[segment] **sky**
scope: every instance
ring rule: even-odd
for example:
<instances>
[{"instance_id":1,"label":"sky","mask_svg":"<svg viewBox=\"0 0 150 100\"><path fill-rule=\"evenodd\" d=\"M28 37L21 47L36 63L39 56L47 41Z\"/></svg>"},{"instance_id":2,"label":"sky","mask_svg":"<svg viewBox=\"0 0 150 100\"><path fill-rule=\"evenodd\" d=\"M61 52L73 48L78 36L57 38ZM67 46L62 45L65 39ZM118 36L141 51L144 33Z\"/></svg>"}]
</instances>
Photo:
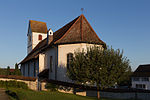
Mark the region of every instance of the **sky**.
<instances>
[{"instance_id":1,"label":"sky","mask_svg":"<svg viewBox=\"0 0 150 100\"><path fill-rule=\"evenodd\" d=\"M27 33L29 20L33 20L42 21L47 23L47 27L52 29L54 32L60 28L64 25L71 21L75 18L83 13L101 40L103 40L108 46L112 46L115 49L119 49L124 51L124 55L130 60L130 64L133 71L141 64L150 64L150 5L150 0L1 0L0 3L0 67L5 67L9 66L13 68L15 64L20 62L27 54ZM85 8L82 13L81 8Z\"/></svg>"}]
</instances>

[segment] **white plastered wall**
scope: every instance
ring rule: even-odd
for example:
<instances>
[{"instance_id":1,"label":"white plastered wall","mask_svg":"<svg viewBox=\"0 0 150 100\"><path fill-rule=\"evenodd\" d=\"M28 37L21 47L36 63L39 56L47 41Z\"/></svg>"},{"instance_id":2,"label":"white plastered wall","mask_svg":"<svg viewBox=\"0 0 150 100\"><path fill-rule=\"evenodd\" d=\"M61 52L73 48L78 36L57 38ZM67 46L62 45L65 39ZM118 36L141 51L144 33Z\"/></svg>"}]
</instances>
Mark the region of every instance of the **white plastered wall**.
<instances>
[{"instance_id":1,"label":"white plastered wall","mask_svg":"<svg viewBox=\"0 0 150 100\"><path fill-rule=\"evenodd\" d=\"M39 73L45 69L45 54L44 53L40 53L39 56Z\"/></svg>"},{"instance_id":2,"label":"white plastered wall","mask_svg":"<svg viewBox=\"0 0 150 100\"><path fill-rule=\"evenodd\" d=\"M66 68L67 62L67 54L70 53L74 53L76 51L81 51L83 48L86 52L87 47L94 46L94 44L80 43L78 44L72 44L58 45L58 61L57 76L57 80L62 81L68 82L72 82L73 81L69 79L66 74L67 70L67 66ZM95 45L101 47L102 49L102 45Z\"/></svg>"},{"instance_id":3,"label":"white plastered wall","mask_svg":"<svg viewBox=\"0 0 150 100\"><path fill-rule=\"evenodd\" d=\"M49 71L49 79L51 79L55 80L56 76L55 71L56 71L57 63L57 47L52 47L54 48L49 48L45 53L45 67L46 69L50 69L50 56L52 56L52 72Z\"/></svg>"},{"instance_id":4,"label":"white plastered wall","mask_svg":"<svg viewBox=\"0 0 150 100\"><path fill-rule=\"evenodd\" d=\"M38 40L38 36L41 35L42 35L42 40L45 39L47 36L47 34L43 33L32 32L32 50L41 40Z\"/></svg>"},{"instance_id":5,"label":"white plastered wall","mask_svg":"<svg viewBox=\"0 0 150 100\"><path fill-rule=\"evenodd\" d=\"M31 37L31 41L28 39L28 45L27 49L28 47L27 53L29 54L32 50L33 49L34 49L37 44L48 36L46 35L48 34L44 33L33 32L29 29L28 37L29 39L29 35ZM38 37L40 35L42 35L42 40L39 40Z\"/></svg>"},{"instance_id":6,"label":"white plastered wall","mask_svg":"<svg viewBox=\"0 0 150 100\"><path fill-rule=\"evenodd\" d=\"M150 90L150 81L146 81L142 81L141 77L139 77L139 81L133 81L133 78L132 81L132 88L136 88L136 84L145 84L146 88L146 90ZM150 76L149 79L150 80Z\"/></svg>"}]
</instances>

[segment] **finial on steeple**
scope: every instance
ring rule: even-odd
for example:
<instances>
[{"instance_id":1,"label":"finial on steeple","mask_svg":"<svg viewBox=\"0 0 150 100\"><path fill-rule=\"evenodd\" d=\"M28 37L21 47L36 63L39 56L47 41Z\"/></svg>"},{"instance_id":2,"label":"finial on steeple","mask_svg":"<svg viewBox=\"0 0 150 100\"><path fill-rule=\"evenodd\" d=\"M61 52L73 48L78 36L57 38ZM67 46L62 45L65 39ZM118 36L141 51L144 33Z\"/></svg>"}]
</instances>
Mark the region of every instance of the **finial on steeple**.
<instances>
[{"instance_id":1,"label":"finial on steeple","mask_svg":"<svg viewBox=\"0 0 150 100\"><path fill-rule=\"evenodd\" d=\"M83 15L84 8L81 8L81 12Z\"/></svg>"}]
</instances>

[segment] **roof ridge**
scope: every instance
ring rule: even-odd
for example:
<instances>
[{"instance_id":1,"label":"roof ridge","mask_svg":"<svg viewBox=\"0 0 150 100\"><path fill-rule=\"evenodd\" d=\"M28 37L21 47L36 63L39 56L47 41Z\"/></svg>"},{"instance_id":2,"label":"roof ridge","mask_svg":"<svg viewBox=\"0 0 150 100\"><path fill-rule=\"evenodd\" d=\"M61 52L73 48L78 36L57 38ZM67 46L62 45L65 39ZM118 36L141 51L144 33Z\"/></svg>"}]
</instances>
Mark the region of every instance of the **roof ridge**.
<instances>
[{"instance_id":1,"label":"roof ridge","mask_svg":"<svg viewBox=\"0 0 150 100\"><path fill-rule=\"evenodd\" d=\"M81 26L81 41L83 41L83 13L81 16L81 24L80 22Z\"/></svg>"},{"instance_id":2,"label":"roof ridge","mask_svg":"<svg viewBox=\"0 0 150 100\"><path fill-rule=\"evenodd\" d=\"M29 20L29 22L35 21L34 22L46 23L46 22L34 20Z\"/></svg>"},{"instance_id":3,"label":"roof ridge","mask_svg":"<svg viewBox=\"0 0 150 100\"><path fill-rule=\"evenodd\" d=\"M77 19L75 17L76 20L71 26L60 39L55 41L54 43L61 41L61 38L62 40L64 36L65 37L69 31L80 18L82 16L78 16Z\"/></svg>"},{"instance_id":4,"label":"roof ridge","mask_svg":"<svg viewBox=\"0 0 150 100\"><path fill-rule=\"evenodd\" d=\"M46 33L47 33L47 23L45 22L37 21L33 20L29 20L29 25L28 30L30 28L32 32Z\"/></svg>"},{"instance_id":5,"label":"roof ridge","mask_svg":"<svg viewBox=\"0 0 150 100\"><path fill-rule=\"evenodd\" d=\"M82 15L83 17L89 26L95 34L96 36L99 40L100 41L105 44L98 36L92 27L87 20L83 14Z\"/></svg>"}]
</instances>

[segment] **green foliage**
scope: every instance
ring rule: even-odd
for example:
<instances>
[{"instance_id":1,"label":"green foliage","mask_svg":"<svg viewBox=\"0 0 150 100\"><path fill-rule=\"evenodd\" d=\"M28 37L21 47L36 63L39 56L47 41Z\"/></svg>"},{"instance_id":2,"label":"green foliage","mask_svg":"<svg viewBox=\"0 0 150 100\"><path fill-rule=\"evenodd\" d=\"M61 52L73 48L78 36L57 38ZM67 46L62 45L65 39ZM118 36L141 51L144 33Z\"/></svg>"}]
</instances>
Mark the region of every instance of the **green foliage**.
<instances>
[{"instance_id":1,"label":"green foliage","mask_svg":"<svg viewBox=\"0 0 150 100\"><path fill-rule=\"evenodd\" d=\"M0 68L0 75L6 75L7 73L7 69L4 69Z\"/></svg>"},{"instance_id":2,"label":"green foliage","mask_svg":"<svg viewBox=\"0 0 150 100\"><path fill-rule=\"evenodd\" d=\"M8 65L6 75L10 75L10 67Z\"/></svg>"},{"instance_id":3,"label":"green foliage","mask_svg":"<svg viewBox=\"0 0 150 100\"><path fill-rule=\"evenodd\" d=\"M47 83L45 87L47 89L51 91L57 91L58 87L56 84L48 83Z\"/></svg>"},{"instance_id":4,"label":"green foliage","mask_svg":"<svg viewBox=\"0 0 150 100\"><path fill-rule=\"evenodd\" d=\"M121 53L119 49L115 50L111 47L103 50L101 48L94 46L95 47L87 48L87 52L81 51L83 52L76 52L72 62L71 61L71 66L67 72L68 76L73 80L74 80L79 83L84 83L84 84L88 83L92 84L96 84L98 89L101 88L101 89L110 87L117 83L118 83L122 82L125 78L129 76L129 74L127 73L131 72L131 68L129 64L129 59L128 59L125 57L123 57L123 50Z\"/></svg>"},{"instance_id":5,"label":"green foliage","mask_svg":"<svg viewBox=\"0 0 150 100\"><path fill-rule=\"evenodd\" d=\"M12 72L10 72L10 67L8 65L7 69L3 68L0 68L0 75L14 75L21 76L21 72L18 67L18 64L16 62L15 66L15 70Z\"/></svg>"},{"instance_id":6,"label":"green foliage","mask_svg":"<svg viewBox=\"0 0 150 100\"><path fill-rule=\"evenodd\" d=\"M18 64L16 62L15 67L15 71L11 74L20 76L21 74L21 72L18 67Z\"/></svg>"},{"instance_id":7,"label":"green foliage","mask_svg":"<svg viewBox=\"0 0 150 100\"><path fill-rule=\"evenodd\" d=\"M49 91L36 91L28 90L13 88L9 88L9 94L11 94L10 96L16 97L14 98L17 100L96 100L96 98L90 97L79 96L71 94L57 92L56 90L55 92ZM104 100L112 100L110 99L101 99Z\"/></svg>"},{"instance_id":8,"label":"green foliage","mask_svg":"<svg viewBox=\"0 0 150 100\"><path fill-rule=\"evenodd\" d=\"M11 96L11 100L98 100L94 97L88 97L76 95L66 93L62 93L55 91L57 92L45 91L37 91L27 90L15 88L9 88L6 93L10 96ZM123 99L118 99L104 98L100 99L103 100L125 100ZM132 99L127 99L130 100L134 100Z\"/></svg>"},{"instance_id":9,"label":"green foliage","mask_svg":"<svg viewBox=\"0 0 150 100\"><path fill-rule=\"evenodd\" d=\"M17 88L28 89L28 88L27 84L23 82L13 81L0 81L0 87L6 87L6 88L10 87Z\"/></svg>"}]
</instances>

